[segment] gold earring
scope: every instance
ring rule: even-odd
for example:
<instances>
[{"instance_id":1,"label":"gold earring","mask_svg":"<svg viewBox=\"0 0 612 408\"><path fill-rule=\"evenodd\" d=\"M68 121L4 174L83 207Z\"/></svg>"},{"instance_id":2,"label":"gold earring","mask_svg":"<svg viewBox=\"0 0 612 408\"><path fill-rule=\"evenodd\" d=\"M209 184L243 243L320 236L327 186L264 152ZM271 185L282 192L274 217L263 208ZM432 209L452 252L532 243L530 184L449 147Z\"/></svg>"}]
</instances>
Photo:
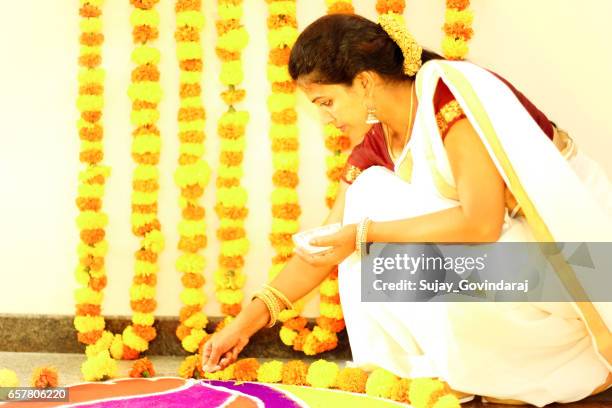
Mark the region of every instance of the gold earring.
<instances>
[{"instance_id":1,"label":"gold earring","mask_svg":"<svg viewBox=\"0 0 612 408\"><path fill-rule=\"evenodd\" d=\"M367 110L368 114L367 112L366 124L373 124L380 123L380 121L376 115L376 113L375 115L376 109L374 108L368 108Z\"/></svg>"}]
</instances>

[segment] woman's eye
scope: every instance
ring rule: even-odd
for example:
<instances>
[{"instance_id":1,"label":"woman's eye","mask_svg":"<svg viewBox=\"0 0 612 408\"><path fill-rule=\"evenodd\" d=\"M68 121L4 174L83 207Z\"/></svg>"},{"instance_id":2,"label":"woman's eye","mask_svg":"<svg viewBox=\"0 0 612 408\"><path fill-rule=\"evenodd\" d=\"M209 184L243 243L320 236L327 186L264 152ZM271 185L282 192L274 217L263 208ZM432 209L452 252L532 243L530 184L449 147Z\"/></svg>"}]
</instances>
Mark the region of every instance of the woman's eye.
<instances>
[{"instance_id":1,"label":"woman's eye","mask_svg":"<svg viewBox=\"0 0 612 408\"><path fill-rule=\"evenodd\" d=\"M328 100L329 101L325 101L320 104L323 106L329 107L332 106L332 101Z\"/></svg>"}]
</instances>

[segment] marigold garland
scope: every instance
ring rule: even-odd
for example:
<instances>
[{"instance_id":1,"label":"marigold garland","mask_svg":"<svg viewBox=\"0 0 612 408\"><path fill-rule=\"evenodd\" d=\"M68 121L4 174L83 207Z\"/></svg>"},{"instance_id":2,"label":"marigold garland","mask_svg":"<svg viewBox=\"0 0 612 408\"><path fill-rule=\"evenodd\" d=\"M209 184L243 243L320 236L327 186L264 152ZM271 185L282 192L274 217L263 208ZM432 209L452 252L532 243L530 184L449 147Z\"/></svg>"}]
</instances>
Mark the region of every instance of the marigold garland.
<instances>
[{"instance_id":1,"label":"marigold garland","mask_svg":"<svg viewBox=\"0 0 612 408\"><path fill-rule=\"evenodd\" d=\"M144 358L136 360L132 365L132 367L128 375L133 378L147 378L155 376L155 370L152 362L148 358L144 357Z\"/></svg>"},{"instance_id":2,"label":"marigold garland","mask_svg":"<svg viewBox=\"0 0 612 408\"><path fill-rule=\"evenodd\" d=\"M203 289L205 281L204 275L205 259L201 253L207 246L205 215L205 208L201 205L200 200L210 180L210 166L203 160L205 135L204 128L206 115L201 97L201 84L203 66L201 34L204 23L201 0L176 0L175 6L176 29L174 35L177 46L177 58L180 70L179 83L180 106L177 115L180 142L178 166L174 174L175 183L180 189L179 205L181 209L181 220L178 227L180 237L178 247L181 253L175 265L178 272L182 274L181 279L184 288L179 296L184 305L179 312L179 324L175 333L186 351L195 352L201 342L205 341L208 335L205 330L208 320L203 310L206 300Z\"/></svg>"},{"instance_id":3,"label":"marigold garland","mask_svg":"<svg viewBox=\"0 0 612 408\"><path fill-rule=\"evenodd\" d=\"M443 29L445 35L442 42L442 48L444 56L448 59L455 60L464 60L469 51L468 42L472 38L473 34L472 24L473 20L473 15L472 11L468 9L470 5L470 0L447 0L446 3L445 23Z\"/></svg>"},{"instance_id":4,"label":"marigold garland","mask_svg":"<svg viewBox=\"0 0 612 408\"><path fill-rule=\"evenodd\" d=\"M223 370L213 373L204 373L201 369L201 357L202 347L200 347L198 354L186 357L179 367L178 373L183 378L200 378L215 380L251 381L269 383L278 383L290 385L303 385L321 388L332 388L344 391L365 394L375 397L380 397L410 404L415 408L460 408L460 403L457 397L446 383L435 378L402 379L387 371L379 368L369 373L359 368L340 368L337 363L320 359L309 364L300 360L293 360L285 363L276 360L268 361L260 364L256 358L250 358L240 359Z\"/></svg>"},{"instance_id":5,"label":"marigold garland","mask_svg":"<svg viewBox=\"0 0 612 408\"><path fill-rule=\"evenodd\" d=\"M246 206L247 198L247 191L241 184L245 146L245 129L249 119L249 112L237 110L235 106L245 98L246 92L239 87L243 79L242 52L248 42L248 34L241 22L243 11L243 0L218 0L218 18L216 25L218 36L216 52L222 63L220 80L228 88L220 94L222 99L228 106L228 110L221 116L218 125L218 133L221 140L220 161L216 183L217 189L217 197L215 209L220 219L220 226L217 230L217 237L221 245L221 251L218 261L219 265L215 275L216 298L221 304L221 312L229 318L239 314L244 295L241 289L246 281L243 273L244 257L248 251L249 245L244 226L245 219L248 214Z\"/></svg>"},{"instance_id":6,"label":"marigold garland","mask_svg":"<svg viewBox=\"0 0 612 408\"><path fill-rule=\"evenodd\" d=\"M42 388L48 388L57 387L59 383L59 375L57 369L53 367L39 367L34 370L32 375L31 382L31 387Z\"/></svg>"}]
</instances>

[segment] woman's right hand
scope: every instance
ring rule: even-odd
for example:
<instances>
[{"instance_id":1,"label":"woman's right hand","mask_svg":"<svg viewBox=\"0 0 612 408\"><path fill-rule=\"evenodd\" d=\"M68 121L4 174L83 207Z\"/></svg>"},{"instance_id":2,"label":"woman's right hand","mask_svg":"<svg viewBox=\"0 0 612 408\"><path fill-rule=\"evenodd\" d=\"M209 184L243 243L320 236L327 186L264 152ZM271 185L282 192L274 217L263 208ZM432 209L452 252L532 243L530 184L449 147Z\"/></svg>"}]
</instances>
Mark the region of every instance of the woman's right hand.
<instances>
[{"instance_id":1,"label":"woman's right hand","mask_svg":"<svg viewBox=\"0 0 612 408\"><path fill-rule=\"evenodd\" d=\"M225 368L237 360L238 355L249 342L249 338L239 326L232 322L220 331L212 335L205 344L202 350L202 369L206 372L214 372Z\"/></svg>"}]
</instances>

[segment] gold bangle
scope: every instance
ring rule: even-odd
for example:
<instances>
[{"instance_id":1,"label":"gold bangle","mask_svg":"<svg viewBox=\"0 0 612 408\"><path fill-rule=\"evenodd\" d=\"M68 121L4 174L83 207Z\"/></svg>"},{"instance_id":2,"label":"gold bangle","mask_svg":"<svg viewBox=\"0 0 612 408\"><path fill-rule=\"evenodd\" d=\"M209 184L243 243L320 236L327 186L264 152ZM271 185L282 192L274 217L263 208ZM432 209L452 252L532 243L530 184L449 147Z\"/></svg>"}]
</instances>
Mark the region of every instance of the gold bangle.
<instances>
[{"instance_id":1,"label":"gold bangle","mask_svg":"<svg viewBox=\"0 0 612 408\"><path fill-rule=\"evenodd\" d=\"M371 221L370 219L366 217L358 224L356 234L356 241L355 243L357 255L361 257L362 244L367 241L367 230Z\"/></svg>"},{"instance_id":2,"label":"gold bangle","mask_svg":"<svg viewBox=\"0 0 612 408\"><path fill-rule=\"evenodd\" d=\"M293 305L291 301L279 290L267 284L263 285L265 289L270 291L271 292L289 309L293 309Z\"/></svg>"},{"instance_id":3,"label":"gold bangle","mask_svg":"<svg viewBox=\"0 0 612 408\"><path fill-rule=\"evenodd\" d=\"M253 299L257 298L263 301L267 308L270 316L269 322L265 327L270 328L276 324L278 315L281 309L277 300L272 296L268 293L262 292L257 292L253 297Z\"/></svg>"}]
</instances>

